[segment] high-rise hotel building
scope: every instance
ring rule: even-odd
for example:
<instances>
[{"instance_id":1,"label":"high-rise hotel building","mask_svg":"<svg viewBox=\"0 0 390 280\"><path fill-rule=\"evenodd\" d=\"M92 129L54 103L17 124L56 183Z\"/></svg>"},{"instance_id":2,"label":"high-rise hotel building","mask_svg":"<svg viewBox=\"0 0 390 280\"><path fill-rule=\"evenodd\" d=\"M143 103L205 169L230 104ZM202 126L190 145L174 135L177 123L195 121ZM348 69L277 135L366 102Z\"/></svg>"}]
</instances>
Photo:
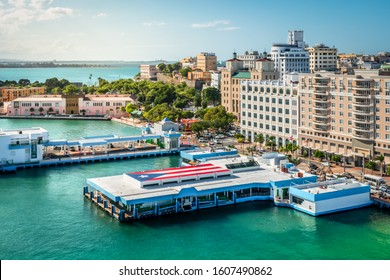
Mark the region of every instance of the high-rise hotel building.
<instances>
[{"instance_id":1,"label":"high-rise hotel building","mask_svg":"<svg viewBox=\"0 0 390 280\"><path fill-rule=\"evenodd\" d=\"M302 147L320 150L329 153L339 154L345 156L359 166L366 160L372 159L380 154L385 155L385 162L390 162L390 76L379 76L377 71L355 71L355 75L346 75L323 72L308 74L300 74L299 80L300 110L299 142Z\"/></svg>"}]
</instances>

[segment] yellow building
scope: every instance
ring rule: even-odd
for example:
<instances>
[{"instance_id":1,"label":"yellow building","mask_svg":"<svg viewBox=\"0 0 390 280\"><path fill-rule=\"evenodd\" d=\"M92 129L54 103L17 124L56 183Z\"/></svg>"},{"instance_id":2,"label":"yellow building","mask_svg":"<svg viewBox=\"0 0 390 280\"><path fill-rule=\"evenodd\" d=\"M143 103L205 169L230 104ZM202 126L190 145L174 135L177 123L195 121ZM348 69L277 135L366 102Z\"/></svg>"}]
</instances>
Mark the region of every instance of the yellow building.
<instances>
[{"instance_id":1,"label":"yellow building","mask_svg":"<svg viewBox=\"0 0 390 280\"><path fill-rule=\"evenodd\" d=\"M40 95L45 94L45 87L33 87L25 88L7 87L4 87L0 88L0 101L3 102L10 102L19 97L24 97L32 95Z\"/></svg>"},{"instance_id":2,"label":"yellow building","mask_svg":"<svg viewBox=\"0 0 390 280\"><path fill-rule=\"evenodd\" d=\"M214 53L209 53L203 52L197 55L197 69L199 69L205 72L217 70L217 58Z\"/></svg>"}]
</instances>

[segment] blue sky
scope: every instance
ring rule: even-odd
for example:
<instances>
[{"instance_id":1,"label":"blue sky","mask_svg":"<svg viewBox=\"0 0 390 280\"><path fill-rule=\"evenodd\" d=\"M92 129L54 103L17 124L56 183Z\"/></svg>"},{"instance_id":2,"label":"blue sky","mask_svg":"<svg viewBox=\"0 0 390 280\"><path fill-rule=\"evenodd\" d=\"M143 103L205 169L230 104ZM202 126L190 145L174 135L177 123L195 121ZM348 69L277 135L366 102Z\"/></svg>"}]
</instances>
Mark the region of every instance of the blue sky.
<instances>
[{"instance_id":1,"label":"blue sky","mask_svg":"<svg viewBox=\"0 0 390 280\"><path fill-rule=\"evenodd\" d=\"M205 51L215 52L219 60L230 59L234 50L241 54L247 50L269 51L273 42L287 42L287 30L304 30L305 42L310 45L321 43L337 47L339 52L374 53L381 51L390 51L390 37L388 33L389 24L387 18L390 6L390 1L385 0L357 1L328 0L324 1L303 0L289 1L285 0L273 1L248 0L246 1L214 0L181 1L171 0L6 0L0 0L0 58L35 60L150 60L156 59L176 60Z\"/></svg>"}]
</instances>

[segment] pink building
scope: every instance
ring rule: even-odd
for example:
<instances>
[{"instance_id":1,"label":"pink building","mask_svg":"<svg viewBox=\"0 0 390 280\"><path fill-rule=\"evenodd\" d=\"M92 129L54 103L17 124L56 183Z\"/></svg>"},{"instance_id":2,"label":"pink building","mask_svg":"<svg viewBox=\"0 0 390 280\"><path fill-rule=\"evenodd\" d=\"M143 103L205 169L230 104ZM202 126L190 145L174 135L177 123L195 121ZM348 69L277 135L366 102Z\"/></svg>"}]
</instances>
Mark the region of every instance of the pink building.
<instances>
[{"instance_id":1,"label":"pink building","mask_svg":"<svg viewBox=\"0 0 390 280\"><path fill-rule=\"evenodd\" d=\"M105 115L118 116L122 114L121 108L130 103L134 103L134 101L131 97L122 95L81 95L77 99L77 104L66 102L66 98L60 95L35 95L37 96L21 97L14 100L7 106L7 115L12 116L44 115L49 114L66 114L68 105L71 105L74 110L75 114L91 116L100 116Z\"/></svg>"}]
</instances>

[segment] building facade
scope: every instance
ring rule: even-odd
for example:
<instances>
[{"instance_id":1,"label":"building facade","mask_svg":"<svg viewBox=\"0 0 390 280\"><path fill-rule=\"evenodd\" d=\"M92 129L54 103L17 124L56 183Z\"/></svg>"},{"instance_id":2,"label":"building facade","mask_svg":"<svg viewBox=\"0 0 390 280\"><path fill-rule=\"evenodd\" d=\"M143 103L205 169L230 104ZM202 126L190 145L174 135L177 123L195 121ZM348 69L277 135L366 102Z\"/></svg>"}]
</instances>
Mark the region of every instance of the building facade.
<instances>
[{"instance_id":1,"label":"building facade","mask_svg":"<svg viewBox=\"0 0 390 280\"><path fill-rule=\"evenodd\" d=\"M313 73L316 71L324 70L331 71L335 71L337 68L337 49L333 47L334 48L331 48L323 44L319 44L312 47L306 49L309 53L310 63L310 72Z\"/></svg>"},{"instance_id":2,"label":"building facade","mask_svg":"<svg viewBox=\"0 0 390 280\"><path fill-rule=\"evenodd\" d=\"M305 43L303 40L303 31L289 31L288 44L273 44L271 49L270 58L274 61L275 65L275 69L280 73L280 79L285 81L285 75L292 72L307 73L310 71L309 54L305 49Z\"/></svg>"},{"instance_id":3,"label":"building facade","mask_svg":"<svg viewBox=\"0 0 390 280\"><path fill-rule=\"evenodd\" d=\"M157 66L155 65L140 65L140 77L141 79L152 80L156 80L157 78L157 71L158 73Z\"/></svg>"},{"instance_id":4,"label":"building facade","mask_svg":"<svg viewBox=\"0 0 390 280\"><path fill-rule=\"evenodd\" d=\"M37 127L35 128L26 129L8 130L0 130L0 165L23 164L21 163L40 162L43 158L43 144L48 141L48 132L44 129Z\"/></svg>"},{"instance_id":5,"label":"building facade","mask_svg":"<svg viewBox=\"0 0 390 280\"><path fill-rule=\"evenodd\" d=\"M286 85L280 81L254 80L242 80L240 89L241 99L241 132L252 143L258 134L262 134L267 141L271 136L275 136L276 145L279 147L284 146L290 142L298 143L299 106L298 89L298 85Z\"/></svg>"},{"instance_id":6,"label":"building facade","mask_svg":"<svg viewBox=\"0 0 390 280\"><path fill-rule=\"evenodd\" d=\"M301 74L299 82L300 101L300 117L299 142L301 146L310 150L319 150L329 153L340 154L357 166L362 166L366 162L380 154L385 155L385 162L390 162L390 76L379 76L377 71L355 71L355 75L347 75L327 73Z\"/></svg>"},{"instance_id":7,"label":"building facade","mask_svg":"<svg viewBox=\"0 0 390 280\"><path fill-rule=\"evenodd\" d=\"M274 80L279 78L279 73L275 71L274 64L271 60L262 58L257 60L255 64L255 68L249 72L244 66L244 62L236 58L235 52L233 55L233 59L226 61L226 67L221 70L221 84L220 88L221 94L221 102L224 107L226 111L234 114L238 120L240 120L241 110L241 96L240 92L241 88L241 81L250 79L261 80Z\"/></svg>"},{"instance_id":8,"label":"building facade","mask_svg":"<svg viewBox=\"0 0 390 280\"><path fill-rule=\"evenodd\" d=\"M90 95L80 95L70 96L72 98L66 98L69 96L52 95L47 95L43 96L34 96L17 98L11 102L7 109L7 114L11 116L45 115L48 114L77 114L89 116L115 115L119 115L122 113L121 108L130 103L134 103L134 100L130 96Z\"/></svg>"},{"instance_id":9,"label":"building facade","mask_svg":"<svg viewBox=\"0 0 390 280\"><path fill-rule=\"evenodd\" d=\"M243 67L249 69L254 69L255 67L255 62L259 59L264 57L257 51L246 51L245 53L241 55L237 55L237 59L243 61Z\"/></svg>"},{"instance_id":10,"label":"building facade","mask_svg":"<svg viewBox=\"0 0 390 280\"><path fill-rule=\"evenodd\" d=\"M217 58L215 54L216 53L201 52L203 53L198 54L197 57L197 69L199 69L205 72L218 70L217 69Z\"/></svg>"},{"instance_id":11,"label":"building facade","mask_svg":"<svg viewBox=\"0 0 390 280\"><path fill-rule=\"evenodd\" d=\"M32 95L36 95L45 94L46 88L44 87L37 87L21 88L17 88L13 87L9 88L3 87L4 88L0 88L0 102L9 102L19 97L24 97Z\"/></svg>"}]
</instances>

